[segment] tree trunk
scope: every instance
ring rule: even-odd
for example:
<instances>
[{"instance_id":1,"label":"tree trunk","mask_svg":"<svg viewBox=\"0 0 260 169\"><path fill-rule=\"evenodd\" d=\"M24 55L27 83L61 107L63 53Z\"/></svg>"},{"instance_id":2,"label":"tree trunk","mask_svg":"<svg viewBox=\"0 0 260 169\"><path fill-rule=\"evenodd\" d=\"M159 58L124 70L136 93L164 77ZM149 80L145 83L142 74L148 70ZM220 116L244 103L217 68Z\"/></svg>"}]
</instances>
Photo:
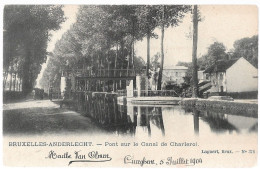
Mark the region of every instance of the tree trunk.
<instances>
[{"instance_id":1,"label":"tree trunk","mask_svg":"<svg viewBox=\"0 0 260 169\"><path fill-rule=\"evenodd\" d=\"M19 78L19 84L18 89L20 93L21 90L21 78Z\"/></svg>"},{"instance_id":2,"label":"tree trunk","mask_svg":"<svg viewBox=\"0 0 260 169\"><path fill-rule=\"evenodd\" d=\"M127 77L129 75L130 61L130 60L132 53L132 43L131 41L130 48L130 52L128 52L127 58L128 56L127 61Z\"/></svg>"},{"instance_id":3,"label":"tree trunk","mask_svg":"<svg viewBox=\"0 0 260 169\"><path fill-rule=\"evenodd\" d=\"M120 44L121 46L121 59L122 57L121 68L123 72L124 70L124 64L125 60L124 53L124 42L122 37ZM122 89L122 83L123 83L121 79L120 81L120 89ZM121 74L120 72L120 76L121 78Z\"/></svg>"},{"instance_id":4,"label":"tree trunk","mask_svg":"<svg viewBox=\"0 0 260 169\"><path fill-rule=\"evenodd\" d=\"M161 90L162 78L163 69L164 61L164 9L165 7L163 6L162 18L161 33L161 60L159 73L158 78L157 90Z\"/></svg>"},{"instance_id":5,"label":"tree trunk","mask_svg":"<svg viewBox=\"0 0 260 169\"><path fill-rule=\"evenodd\" d=\"M9 73L8 70L5 72L4 80L3 87L4 91L5 90L7 78Z\"/></svg>"},{"instance_id":6,"label":"tree trunk","mask_svg":"<svg viewBox=\"0 0 260 169\"><path fill-rule=\"evenodd\" d=\"M132 46L132 73L131 71L132 75L136 76L134 75L136 75L135 72L135 60L134 62L135 56L135 41L134 37L135 39L134 34L133 32L133 36L132 39L133 37ZM136 81L134 78L133 83L133 88L136 89Z\"/></svg>"},{"instance_id":7,"label":"tree trunk","mask_svg":"<svg viewBox=\"0 0 260 169\"><path fill-rule=\"evenodd\" d=\"M114 77L116 77L116 76L117 70L116 72L117 67L118 53L118 43L116 43L116 55L115 59L114 72ZM114 81L114 85L113 83L114 87L114 91L118 90L117 89L117 81Z\"/></svg>"},{"instance_id":8,"label":"tree trunk","mask_svg":"<svg viewBox=\"0 0 260 169\"><path fill-rule=\"evenodd\" d=\"M23 67L22 83L22 90L25 95L29 93L32 88L32 84L30 84L30 63L31 53L30 49L27 49L27 51L25 59L25 63Z\"/></svg>"},{"instance_id":9,"label":"tree trunk","mask_svg":"<svg viewBox=\"0 0 260 169\"><path fill-rule=\"evenodd\" d=\"M135 35L135 23L137 22L133 16L132 19L132 41L131 45L132 43L131 50L132 64L132 70L133 72L135 68L134 65L134 49Z\"/></svg>"},{"instance_id":10,"label":"tree trunk","mask_svg":"<svg viewBox=\"0 0 260 169\"><path fill-rule=\"evenodd\" d=\"M18 90L20 93L21 89L21 78L19 76L18 86Z\"/></svg>"},{"instance_id":11,"label":"tree trunk","mask_svg":"<svg viewBox=\"0 0 260 169\"><path fill-rule=\"evenodd\" d=\"M18 89L19 82L19 78L17 77L16 87L16 91L20 91Z\"/></svg>"},{"instance_id":12,"label":"tree trunk","mask_svg":"<svg viewBox=\"0 0 260 169\"><path fill-rule=\"evenodd\" d=\"M115 62L114 69L117 69L117 65L118 57L118 42L116 45L116 53Z\"/></svg>"},{"instance_id":13,"label":"tree trunk","mask_svg":"<svg viewBox=\"0 0 260 169\"><path fill-rule=\"evenodd\" d=\"M12 72L10 72L10 80L9 91L12 91Z\"/></svg>"},{"instance_id":14,"label":"tree trunk","mask_svg":"<svg viewBox=\"0 0 260 169\"><path fill-rule=\"evenodd\" d=\"M149 79L149 74L150 60L150 38L151 34L150 36L150 30L148 30L147 35L147 62L146 71L146 75Z\"/></svg>"},{"instance_id":15,"label":"tree trunk","mask_svg":"<svg viewBox=\"0 0 260 169\"><path fill-rule=\"evenodd\" d=\"M17 73L15 73L14 86L14 91L16 91L16 79Z\"/></svg>"},{"instance_id":16,"label":"tree trunk","mask_svg":"<svg viewBox=\"0 0 260 169\"><path fill-rule=\"evenodd\" d=\"M198 31L198 20L197 5L194 5L193 18L193 42L192 59L192 76L193 82L192 93L192 97L197 98L198 96L198 81L197 64L197 51Z\"/></svg>"},{"instance_id":17,"label":"tree trunk","mask_svg":"<svg viewBox=\"0 0 260 169\"><path fill-rule=\"evenodd\" d=\"M101 73L101 61L102 63L100 54L99 52L98 57L98 72L97 73L100 77Z\"/></svg>"},{"instance_id":18,"label":"tree trunk","mask_svg":"<svg viewBox=\"0 0 260 169\"><path fill-rule=\"evenodd\" d=\"M121 50L121 57L123 61L122 60L121 64L124 65L125 60L124 51L124 41L122 37L120 44ZM124 67L125 66L123 66L123 67Z\"/></svg>"},{"instance_id":19,"label":"tree trunk","mask_svg":"<svg viewBox=\"0 0 260 169\"><path fill-rule=\"evenodd\" d=\"M108 77L112 76L110 74L110 64L109 57L109 53L107 51L106 55L106 59L108 66L107 67L108 73Z\"/></svg>"},{"instance_id":20,"label":"tree trunk","mask_svg":"<svg viewBox=\"0 0 260 169\"><path fill-rule=\"evenodd\" d=\"M132 49L132 64L133 70L135 70L134 61L135 52L134 54L135 51L133 50L135 49L134 42L133 40Z\"/></svg>"},{"instance_id":21,"label":"tree trunk","mask_svg":"<svg viewBox=\"0 0 260 169\"><path fill-rule=\"evenodd\" d=\"M134 47L135 37L135 26L133 21L132 30L132 52L131 50L132 58L132 67L134 72L135 67L134 66L134 49L135 45Z\"/></svg>"}]
</instances>

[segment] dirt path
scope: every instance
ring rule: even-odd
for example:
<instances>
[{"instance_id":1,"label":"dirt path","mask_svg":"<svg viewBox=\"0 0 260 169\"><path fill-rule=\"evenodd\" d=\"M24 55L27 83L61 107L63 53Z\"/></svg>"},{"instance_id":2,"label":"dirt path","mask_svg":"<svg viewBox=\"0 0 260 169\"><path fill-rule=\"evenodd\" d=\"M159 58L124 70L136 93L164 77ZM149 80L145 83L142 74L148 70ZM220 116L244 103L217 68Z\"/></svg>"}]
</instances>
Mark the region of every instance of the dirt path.
<instances>
[{"instance_id":1,"label":"dirt path","mask_svg":"<svg viewBox=\"0 0 260 169\"><path fill-rule=\"evenodd\" d=\"M60 109L58 105L48 100L38 100L36 101L26 101L17 103L5 104L3 106L3 131L4 135L11 135L15 134L24 135L31 135L58 134L62 135L71 134L75 135L80 134L90 134L107 133L96 124L87 117L85 117L74 111L66 109Z\"/></svg>"}]
</instances>

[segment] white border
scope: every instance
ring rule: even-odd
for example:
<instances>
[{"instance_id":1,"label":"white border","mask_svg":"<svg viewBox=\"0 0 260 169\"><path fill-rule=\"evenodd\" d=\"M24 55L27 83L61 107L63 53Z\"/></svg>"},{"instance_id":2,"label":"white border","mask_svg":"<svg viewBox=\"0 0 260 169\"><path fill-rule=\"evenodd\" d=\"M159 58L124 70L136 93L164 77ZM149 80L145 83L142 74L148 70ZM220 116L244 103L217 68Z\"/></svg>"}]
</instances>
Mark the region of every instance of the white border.
<instances>
[{"instance_id":1,"label":"white border","mask_svg":"<svg viewBox=\"0 0 260 169\"><path fill-rule=\"evenodd\" d=\"M128 5L127 4L131 5L136 4L189 4L218 5L222 4L229 5L257 5L258 7L258 33L259 31L259 25L260 21L259 12L260 1L258 0L214 0L216 1L210 0L175 0L141 0L112 0L108 1L104 0L94 0L96 1L90 0L73 0L54 0L56 1L50 0L43 0L45 1L39 0L1 0L0 3L1 10L0 15L1 21L0 25L3 30L3 11L4 5L13 4L62 4L66 5L71 4L110 4L108 5L117 4L117 5L124 4ZM0 36L1 40L0 44L1 46L0 50L1 54L0 60L1 64L0 69L1 69L0 80L0 100L1 118L0 123L1 133L2 135L2 109L3 111L2 104L3 104L2 99L2 74L3 66L2 68L3 60L3 31L1 31ZM0 138L0 147L1 151L0 156L0 167L6 168L8 167L3 166L3 134ZM258 152L259 152L260 139L259 138L259 132L258 134ZM258 168L259 164L259 157L260 155L258 154L258 164L253 168ZM258 77L258 84L260 83L260 79ZM260 46L259 43L259 39L258 42L258 47ZM23 168L21 167L13 167L16 168ZM47 167L50 168L57 168L55 167ZM259 55L259 50L258 48L258 57ZM260 66L260 60L258 60L259 64ZM259 130L259 126L258 124L258 128ZM37 167L35 168L39 168L41 167Z\"/></svg>"}]
</instances>

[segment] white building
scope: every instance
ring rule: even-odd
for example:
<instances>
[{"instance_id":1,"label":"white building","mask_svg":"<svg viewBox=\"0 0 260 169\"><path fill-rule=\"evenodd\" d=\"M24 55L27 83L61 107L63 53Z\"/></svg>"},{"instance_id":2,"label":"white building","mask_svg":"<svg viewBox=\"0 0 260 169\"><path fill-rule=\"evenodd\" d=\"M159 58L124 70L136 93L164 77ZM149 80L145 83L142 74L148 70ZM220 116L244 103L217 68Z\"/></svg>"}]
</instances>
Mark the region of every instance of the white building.
<instances>
[{"instance_id":1,"label":"white building","mask_svg":"<svg viewBox=\"0 0 260 169\"><path fill-rule=\"evenodd\" d=\"M201 70L199 71L198 72L198 79L199 83L205 81L204 72L205 71Z\"/></svg>"},{"instance_id":2,"label":"white building","mask_svg":"<svg viewBox=\"0 0 260 169\"><path fill-rule=\"evenodd\" d=\"M258 91L258 72L257 68L256 68L245 59L242 57L238 59L226 60L217 61L216 64L215 64L208 68L204 71L204 75L206 79L211 81L212 88L208 91L211 92L241 92Z\"/></svg>"},{"instance_id":3,"label":"white building","mask_svg":"<svg viewBox=\"0 0 260 169\"><path fill-rule=\"evenodd\" d=\"M162 81L163 83L167 83L181 85L183 82L184 84L184 79L182 79L186 76L188 69L188 68L184 66L164 66L163 73L163 77Z\"/></svg>"}]
</instances>

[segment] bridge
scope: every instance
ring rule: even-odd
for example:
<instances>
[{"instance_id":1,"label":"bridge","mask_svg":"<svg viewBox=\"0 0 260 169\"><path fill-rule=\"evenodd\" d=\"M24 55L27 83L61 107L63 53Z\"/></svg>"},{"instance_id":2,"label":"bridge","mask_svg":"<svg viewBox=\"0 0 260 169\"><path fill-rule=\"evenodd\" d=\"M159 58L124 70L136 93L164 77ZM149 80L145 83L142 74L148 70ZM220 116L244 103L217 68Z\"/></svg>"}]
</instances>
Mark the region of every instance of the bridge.
<instances>
[{"instance_id":1,"label":"bridge","mask_svg":"<svg viewBox=\"0 0 260 169\"><path fill-rule=\"evenodd\" d=\"M102 69L96 70L78 69L66 69L62 71L62 77L75 77L75 78L83 80L83 79L90 80L131 80L135 79L136 75L135 70L133 69Z\"/></svg>"}]
</instances>

